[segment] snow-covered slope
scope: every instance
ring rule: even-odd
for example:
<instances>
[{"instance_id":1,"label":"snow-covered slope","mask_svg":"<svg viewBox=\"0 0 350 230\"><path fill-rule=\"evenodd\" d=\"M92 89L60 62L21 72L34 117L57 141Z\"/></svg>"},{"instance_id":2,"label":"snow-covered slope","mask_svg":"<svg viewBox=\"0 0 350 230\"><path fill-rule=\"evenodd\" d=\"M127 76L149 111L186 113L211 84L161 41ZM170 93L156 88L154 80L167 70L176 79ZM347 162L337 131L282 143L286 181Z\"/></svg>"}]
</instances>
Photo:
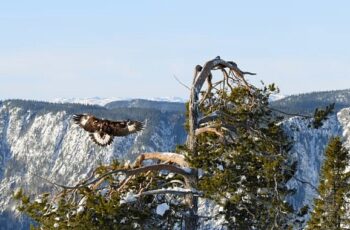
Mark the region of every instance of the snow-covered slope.
<instances>
[{"instance_id":1,"label":"snow-covered slope","mask_svg":"<svg viewBox=\"0 0 350 230\"><path fill-rule=\"evenodd\" d=\"M114 101L105 105L105 108L111 109L128 108L137 108L152 109L156 109L162 111L175 111L185 113L186 109L185 103L181 102L158 101L147 100L143 99L133 99L131 100L126 100Z\"/></svg>"},{"instance_id":2,"label":"snow-covered slope","mask_svg":"<svg viewBox=\"0 0 350 230\"><path fill-rule=\"evenodd\" d=\"M63 184L72 185L78 180L83 179L90 171L94 167L101 163L111 162L112 159L132 159L137 157L140 152L161 151L169 151L174 149L176 144L185 142L185 133L183 129L184 118L183 114L172 112L165 113L155 110L142 110L132 109L113 111L98 107L78 106L73 108L63 105L57 105L45 103L6 101L0 104L0 212L8 209L15 210L11 200L12 193L15 189L21 187L33 194L51 190L51 186L33 175L37 174ZM127 118L143 120L147 125L142 132L126 137L116 138L111 146L104 148L98 146L93 143L85 132L72 122L72 114L85 112L92 112L105 117L112 113L115 119L123 119Z\"/></svg>"},{"instance_id":3,"label":"snow-covered slope","mask_svg":"<svg viewBox=\"0 0 350 230\"><path fill-rule=\"evenodd\" d=\"M296 95L291 95L275 101L271 101L271 106L277 109L287 112L291 113L310 114L314 113L315 108L319 107L324 107L330 104L335 103L335 110L340 111L341 109L350 107L350 88L345 90L339 90L319 92L315 92Z\"/></svg>"},{"instance_id":4,"label":"snow-covered slope","mask_svg":"<svg viewBox=\"0 0 350 230\"><path fill-rule=\"evenodd\" d=\"M288 96L281 94L277 93L279 94L271 94L269 98L270 101L275 101L280 100Z\"/></svg>"},{"instance_id":5,"label":"snow-covered slope","mask_svg":"<svg viewBox=\"0 0 350 230\"><path fill-rule=\"evenodd\" d=\"M298 163L297 170L295 176L295 178L289 181L289 187L295 189L296 193L288 199L293 206L296 211L307 205L311 209L313 204L313 199L317 194L315 188L318 188L320 171L324 158L324 152L329 140L333 136L342 136L345 146L350 149L350 108L343 109L335 115L330 116L330 118L324 122L324 125L318 129L311 128L311 120L294 117L285 122L285 126L288 133L293 137L294 145L291 151L292 156Z\"/></svg>"},{"instance_id":6,"label":"snow-covered slope","mask_svg":"<svg viewBox=\"0 0 350 230\"><path fill-rule=\"evenodd\" d=\"M98 105L103 106L113 101L124 100L120 98L105 98L97 97L93 97L91 98L57 98L52 100L52 102L57 103L74 103L88 105ZM127 100L129 99L124 99Z\"/></svg>"},{"instance_id":7,"label":"snow-covered slope","mask_svg":"<svg viewBox=\"0 0 350 230\"><path fill-rule=\"evenodd\" d=\"M291 202L295 208L299 208L311 202L315 193L314 188L310 185L300 181L305 181L312 184L313 186L317 187L319 178L319 173L324 157L324 151L330 137L337 136L342 134L342 127L338 120L336 115L332 115L329 119L325 121L323 126L318 129L314 129L310 127L312 125L309 119L305 119L298 117L290 118L285 124L288 133L293 137L294 145L291 151L294 161L295 159L298 163L297 171L295 177L298 179L292 179L289 183L289 187L298 189L297 190L296 194L292 197Z\"/></svg>"}]
</instances>

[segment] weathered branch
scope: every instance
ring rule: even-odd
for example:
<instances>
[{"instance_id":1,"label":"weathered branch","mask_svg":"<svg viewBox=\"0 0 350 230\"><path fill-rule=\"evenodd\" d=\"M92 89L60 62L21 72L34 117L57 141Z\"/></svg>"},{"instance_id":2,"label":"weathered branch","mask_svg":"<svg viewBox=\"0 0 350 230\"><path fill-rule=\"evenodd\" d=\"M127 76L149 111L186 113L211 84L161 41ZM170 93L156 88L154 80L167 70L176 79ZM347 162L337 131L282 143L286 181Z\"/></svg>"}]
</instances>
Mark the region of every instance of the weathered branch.
<instances>
[{"instance_id":1,"label":"weathered branch","mask_svg":"<svg viewBox=\"0 0 350 230\"><path fill-rule=\"evenodd\" d=\"M226 83L229 87L232 92L233 90L233 88L229 82L229 75L225 69L222 69L222 70L224 77L225 81L226 79Z\"/></svg>"},{"instance_id":2,"label":"weathered branch","mask_svg":"<svg viewBox=\"0 0 350 230\"><path fill-rule=\"evenodd\" d=\"M128 177L150 171L154 171L167 170L181 175L185 177L190 176L192 172L188 172L188 170L177 167L173 165L163 164L159 164L155 165L152 165L134 169L119 169L108 172L105 173L91 181L83 184L80 184L76 186L68 186L53 182L47 179L36 174L32 174L35 176L53 185L69 190L87 187L90 185L95 183L101 180L101 179L114 174L123 173Z\"/></svg>"},{"instance_id":3,"label":"weathered branch","mask_svg":"<svg viewBox=\"0 0 350 230\"><path fill-rule=\"evenodd\" d=\"M195 80L193 87L196 91L197 95L200 91L200 88L203 86L204 82L210 74L211 70L213 70L215 67L226 68L230 69L234 73L236 77L240 78L242 80L248 85L248 83L244 80L244 76L245 74L250 75L255 75L255 73L241 71L238 67L236 63L232 62L227 62L219 58L216 58L212 60L207 62L204 66L201 72Z\"/></svg>"},{"instance_id":4,"label":"weathered branch","mask_svg":"<svg viewBox=\"0 0 350 230\"><path fill-rule=\"evenodd\" d=\"M213 88L212 79L212 75L210 74L207 78L207 83L208 85L207 90L205 94L202 98L200 102L199 101L199 106L210 96L212 88Z\"/></svg>"},{"instance_id":5,"label":"weathered branch","mask_svg":"<svg viewBox=\"0 0 350 230\"><path fill-rule=\"evenodd\" d=\"M180 154L171 152L150 152L148 153L144 153L139 156L135 161L134 166L135 167L141 166L143 161L146 160L150 160L154 159L159 160L164 162L166 161L172 163L174 163L182 167L189 167L189 163L186 161L184 156Z\"/></svg>"},{"instance_id":6,"label":"weathered branch","mask_svg":"<svg viewBox=\"0 0 350 230\"><path fill-rule=\"evenodd\" d=\"M176 81L183 86L189 90L190 90L190 87L189 87L185 84L180 81L176 76L177 75L173 75Z\"/></svg>"},{"instance_id":7,"label":"weathered branch","mask_svg":"<svg viewBox=\"0 0 350 230\"><path fill-rule=\"evenodd\" d=\"M152 190L140 193L141 194L135 195L138 196L155 195L156 194L169 194L182 195L191 194L197 196L203 196L203 192L202 192L195 190L179 188L171 189L171 188L169 189L162 189Z\"/></svg>"},{"instance_id":8,"label":"weathered branch","mask_svg":"<svg viewBox=\"0 0 350 230\"><path fill-rule=\"evenodd\" d=\"M206 132L210 132L214 133L219 136L222 137L224 137L223 133L219 131L215 128L209 127L201 127L203 128L199 128L195 130L195 135L197 136L201 134Z\"/></svg>"},{"instance_id":9,"label":"weathered branch","mask_svg":"<svg viewBox=\"0 0 350 230\"><path fill-rule=\"evenodd\" d=\"M198 119L198 125L209 122L214 121L220 116L222 112L220 111L215 111L211 113L206 116L202 117L203 118Z\"/></svg>"}]
</instances>

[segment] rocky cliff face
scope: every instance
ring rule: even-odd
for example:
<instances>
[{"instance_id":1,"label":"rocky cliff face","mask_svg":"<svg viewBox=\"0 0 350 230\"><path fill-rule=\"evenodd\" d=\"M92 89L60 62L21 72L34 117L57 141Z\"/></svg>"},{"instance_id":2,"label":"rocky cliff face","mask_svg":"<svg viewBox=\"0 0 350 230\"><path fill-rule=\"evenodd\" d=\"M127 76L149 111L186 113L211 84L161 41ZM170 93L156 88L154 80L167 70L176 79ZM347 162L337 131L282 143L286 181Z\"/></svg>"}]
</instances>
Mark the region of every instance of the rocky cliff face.
<instances>
[{"instance_id":1,"label":"rocky cliff face","mask_svg":"<svg viewBox=\"0 0 350 230\"><path fill-rule=\"evenodd\" d=\"M53 104L17 101L6 101L0 104L0 211L14 211L15 207L11 199L13 190L20 187L33 194L52 190L51 186L33 175L37 174L59 183L71 185L86 177L90 170L99 164L110 162L114 159L125 160L131 160L137 157L139 153L155 151L169 151L174 149L176 145L185 141L186 134L183 128L184 120L183 114L178 112L163 112L156 110L120 109L116 110L107 110L101 107L74 105L57 105ZM87 133L72 122L72 114L84 112L93 113L98 116L116 119L136 119L144 121L146 126L142 132L125 137L115 138L113 144L105 148L94 145Z\"/></svg>"},{"instance_id":2,"label":"rocky cliff face","mask_svg":"<svg viewBox=\"0 0 350 230\"><path fill-rule=\"evenodd\" d=\"M293 139L294 143L294 146L291 151L292 156L298 163L297 170L294 179L289 180L289 187L295 189L296 193L288 199L295 209L298 210L306 205L312 208L313 202L313 198L317 195L316 188L318 188L320 171L324 158L324 152L329 140L333 136L342 136L345 147L350 148L350 108L345 108L325 121L323 126L318 129L310 128L311 124L311 120L293 117L284 123L287 131Z\"/></svg>"},{"instance_id":3,"label":"rocky cliff face","mask_svg":"<svg viewBox=\"0 0 350 230\"><path fill-rule=\"evenodd\" d=\"M294 207L298 209L311 202L315 193L315 189L318 185L320 169L324 158L324 151L330 137L337 136L342 134L342 127L336 115L332 115L327 121L325 121L323 126L318 129L311 128L312 123L308 119L304 119L296 117L292 118L285 122L285 126L287 131L292 138L294 145L291 151L293 160L298 162L297 170L295 176L298 179L293 179L289 182L289 186L296 189L296 194L291 197L290 201ZM302 181L308 182L304 184Z\"/></svg>"}]
</instances>

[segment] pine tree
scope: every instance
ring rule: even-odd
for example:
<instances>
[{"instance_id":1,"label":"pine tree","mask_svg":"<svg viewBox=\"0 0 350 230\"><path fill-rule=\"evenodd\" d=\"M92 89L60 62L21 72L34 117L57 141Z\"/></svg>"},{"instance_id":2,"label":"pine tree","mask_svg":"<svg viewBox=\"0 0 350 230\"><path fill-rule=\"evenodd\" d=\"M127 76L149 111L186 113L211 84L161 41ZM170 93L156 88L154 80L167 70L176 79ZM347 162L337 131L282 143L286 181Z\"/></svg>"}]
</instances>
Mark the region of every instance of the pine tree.
<instances>
[{"instance_id":1,"label":"pine tree","mask_svg":"<svg viewBox=\"0 0 350 230\"><path fill-rule=\"evenodd\" d=\"M268 106L268 97L276 88L272 85L261 90L253 87L249 89L243 86L237 86L231 91L220 91L203 104L200 109L202 114L210 116L213 112L218 115L215 120L211 120L210 125L220 131L222 135L210 132L200 134L197 141L198 156L189 159L194 168L200 168L204 171L204 175L199 181L199 188L204 191L207 197L224 206L224 213L230 229L280 229L288 226L288 214L293 210L284 200L289 191L286 188L285 183L291 178L290 171L291 163L288 158L288 151L290 144L280 125L280 119L274 116Z\"/></svg>"},{"instance_id":2,"label":"pine tree","mask_svg":"<svg viewBox=\"0 0 350 230\"><path fill-rule=\"evenodd\" d=\"M342 143L339 137L335 137L330 140L325 152L325 158L321 172L319 190L319 197L314 202L314 209L311 215L311 218L307 225L307 229L319 229L330 230L349 229L349 220L346 214L347 207L346 203L347 203L346 197L349 193L350 188L349 179L350 173L345 171L349 164L350 157L348 152L342 145Z\"/></svg>"}]
</instances>

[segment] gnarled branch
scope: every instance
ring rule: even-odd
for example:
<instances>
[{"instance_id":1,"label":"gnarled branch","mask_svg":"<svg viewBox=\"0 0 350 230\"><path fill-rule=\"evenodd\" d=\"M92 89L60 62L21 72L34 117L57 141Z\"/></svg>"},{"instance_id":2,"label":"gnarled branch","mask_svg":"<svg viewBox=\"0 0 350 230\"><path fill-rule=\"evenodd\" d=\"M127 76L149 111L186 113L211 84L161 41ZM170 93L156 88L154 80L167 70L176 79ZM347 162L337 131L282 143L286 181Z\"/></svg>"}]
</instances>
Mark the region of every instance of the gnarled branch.
<instances>
[{"instance_id":1,"label":"gnarled branch","mask_svg":"<svg viewBox=\"0 0 350 230\"><path fill-rule=\"evenodd\" d=\"M184 156L180 154L171 152L150 152L148 153L144 153L142 154L135 160L134 167L138 167L141 166L143 161L146 160L154 160L152 159L161 160L159 161L174 163L182 167L189 167L189 163L186 161Z\"/></svg>"},{"instance_id":2,"label":"gnarled branch","mask_svg":"<svg viewBox=\"0 0 350 230\"><path fill-rule=\"evenodd\" d=\"M223 133L219 131L215 128L209 127L201 127L203 128L199 128L195 130L195 135L197 136L201 134L206 132L210 132L214 133L219 136L222 137L224 137Z\"/></svg>"},{"instance_id":3,"label":"gnarled branch","mask_svg":"<svg viewBox=\"0 0 350 230\"><path fill-rule=\"evenodd\" d=\"M169 188L167 189L162 189L152 190L144 192L141 193L136 196L140 196L153 195L158 194L169 194L182 195L191 194L195 196L203 196L203 192L195 190L179 188Z\"/></svg>"},{"instance_id":4,"label":"gnarled branch","mask_svg":"<svg viewBox=\"0 0 350 230\"><path fill-rule=\"evenodd\" d=\"M163 164L159 164L155 165L145 166L144 167L133 169L119 169L110 171L103 174L97 178L83 184L80 184L76 186L68 186L53 182L47 179L36 174L32 174L35 176L53 185L69 190L83 188L87 187L90 185L95 183L108 176L115 174L122 173L126 175L126 177L129 177L134 175L138 175L145 172L152 171L156 171L167 170L181 175L185 177L187 177L191 175L191 170L189 170L177 167L173 165Z\"/></svg>"}]
</instances>

